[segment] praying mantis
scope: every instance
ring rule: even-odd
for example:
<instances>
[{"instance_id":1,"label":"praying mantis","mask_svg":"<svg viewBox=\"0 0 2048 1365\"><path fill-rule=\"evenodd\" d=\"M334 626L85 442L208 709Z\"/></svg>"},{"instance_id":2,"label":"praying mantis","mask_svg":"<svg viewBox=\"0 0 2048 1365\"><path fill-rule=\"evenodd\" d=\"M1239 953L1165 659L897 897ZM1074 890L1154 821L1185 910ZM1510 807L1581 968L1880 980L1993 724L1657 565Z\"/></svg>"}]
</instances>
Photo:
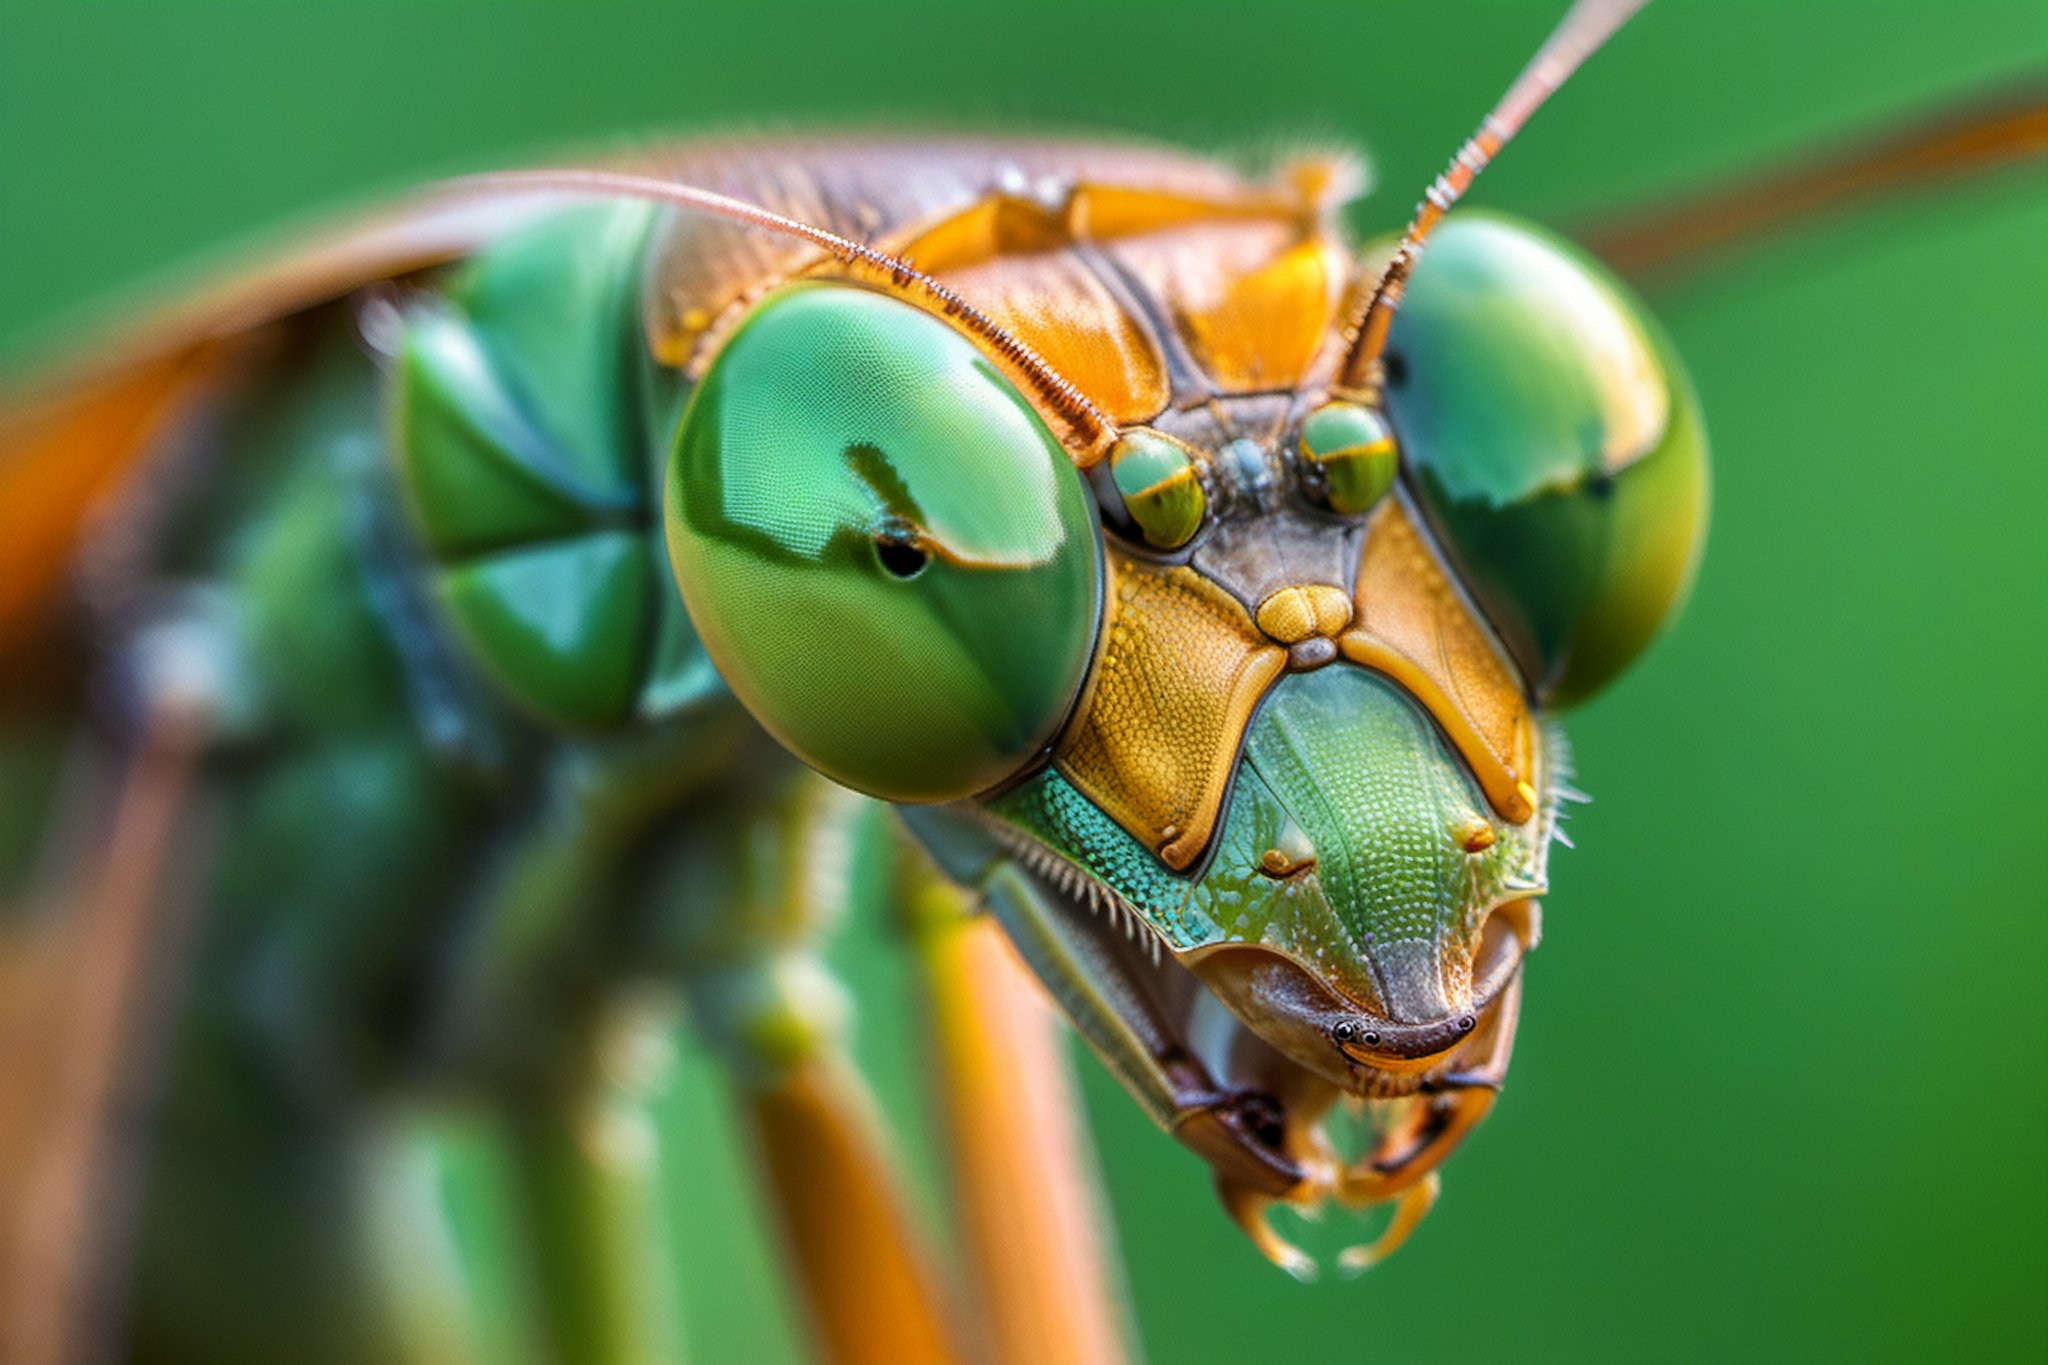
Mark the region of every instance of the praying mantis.
<instances>
[{"instance_id":1,"label":"praying mantis","mask_svg":"<svg viewBox=\"0 0 2048 1365\"><path fill-rule=\"evenodd\" d=\"M867 145L593 172L478 182L346 241L398 265L328 274L242 354L243 332L78 403L56 419L194 433L184 453L127 445L185 478L121 501L132 536L86 566L112 634L111 809L134 817L91 900L107 923L155 922L136 893L181 865L190 795L213 787L219 833L171 1075L234 1079L252 1112L173 1081L156 1189L141 1224L141 1339L176 1343L209 1302L248 1336L332 1341L333 1352L487 1353L527 1329L540 1356L640 1358L673 1336L645 1214L645 1134L607 1067L620 991L664 982L726 1062L825 1352L899 1360L973 1348L908 1231L837 1040L845 1016L810 944L835 919L908 906L958 1053L1013 1063L1020 1091L1058 1095L1059 1073L1011 1018L1015 950L1143 1108L1215 1169L1226 1206L1275 1260L1306 1267L1261 1221L1269 1200L1394 1204L1393 1223L1353 1264L1391 1251L1435 1197L1437 1163L1476 1124L1502 1079L1566 766L1544 706L1595 690L1644 641L1682 589L1698 538L1703 448L1671 350L1616 282L1571 248L1516 222L1467 214L1353 254L1331 228L1341 168L1309 164L1262 184L1195 159L1082 148ZM1071 1180L1072 1154L1017 1115L958 1106L958 1169ZM492 1222L525 1225L543 1305L524 1326L492 1326ZM497 1191L430 1268L407 1263L431 1181ZM462 1094L492 1117L453 1132L405 1113L367 1141L335 1124L421 1093ZM305 1165L359 1235L262 1227L300 1174ZM1001 1252L1022 1226L985 1213L976 1298L1002 1303ZM800 214L740 192L764 157L815 201ZM243 1216L212 1272L182 1252L175 1230ZM1051 1318L1021 1314L995 1350L1063 1358ZM224 374L250 386L198 422L160 423L165 405L219 395ZM897 851L893 824L843 787L895 801L933 864ZM1114 1349L1113 1310L1074 1311L1094 1359ZM957 201L888 203L910 164ZM1326 1145L1318 1121L1359 1099L1354 1151ZM1532 353L1568 357L1504 405ZM1561 465L1517 467L1546 421ZM1071 1214L1039 1243L1084 1247L1089 1219ZM1392 775L1320 812L1343 773ZM256 1306L226 1288L260 1269L279 1280Z\"/></svg>"}]
</instances>

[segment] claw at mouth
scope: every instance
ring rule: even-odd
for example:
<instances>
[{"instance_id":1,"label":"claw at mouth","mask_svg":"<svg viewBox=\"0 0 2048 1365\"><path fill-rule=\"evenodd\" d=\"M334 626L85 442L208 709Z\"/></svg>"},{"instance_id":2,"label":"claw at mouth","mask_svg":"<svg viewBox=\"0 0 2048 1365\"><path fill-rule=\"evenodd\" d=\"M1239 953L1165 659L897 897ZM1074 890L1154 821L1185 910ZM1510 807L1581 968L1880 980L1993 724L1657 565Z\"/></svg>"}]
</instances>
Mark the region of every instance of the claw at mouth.
<instances>
[{"instance_id":1,"label":"claw at mouth","mask_svg":"<svg viewBox=\"0 0 2048 1365\"><path fill-rule=\"evenodd\" d=\"M1439 1171L1431 1170L1425 1177L1401 1196L1388 1226L1371 1242L1345 1249L1338 1257L1339 1268L1348 1278L1360 1275L1393 1254L1400 1247L1433 1207L1442 1188Z\"/></svg>"},{"instance_id":2,"label":"claw at mouth","mask_svg":"<svg viewBox=\"0 0 2048 1365\"><path fill-rule=\"evenodd\" d=\"M1217 1185L1219 1198L1227 1214L1264 1258L1302 1283L1313 1282L1320 1269L1313 1257L1280 1235L1269 1222L1270 1211L1280 1200L1220 1176ZM1346 1248L1337 1255L1337 1267L1347 1277L1359 1276L1397 1252L1432 1209L1441 1191L1441 1174L1433 1169L1396 1199L1393 1214L1386 1227L1369 1242ZM1318 1205L1301 1205L1304 1214L1311 1217Z\"/></svg>"},{"instance_id":3,"label":"claw at mouth","mask_svg":"<svg viewBox=\"0 0 2048 1365\"><path fill-rule=\"evenodd\" d=\"M1314 1274L1314 1262L1270 1227L1267 1217L1274 1203L1283 1201L1309 1209L1328 1199L1353 1210L1393 1203L1392 1218L1376 1238L1339 1254L1337 1267L1347 1275L1359 1274L1392 1254L1420 1224L1439 1196L1441 1163L1491 1109L1507 1066L1519 1013L1520 972L1503 968L1499 980L1475 1006L1476 1025L1440 1058L1444 1073L1422 1089L1367 1105L1376 1114L1370 1148L1343 1164L1319 1130L1320 1112L1303 1110L1286 1114L1288 1148L1306 1153L1300 1163L1305 1179L1288 1191L1270 1191L1248 1186L1219 1170L1218 1189L1225 1209L1263 1256L1298 1279Z\"/></svg>"},{"instance_id":4,"label":"claw at mouth","mask_svg":"<svg viewBox=\"0 0 2048 1365\"><path fill-rule=\"evenodd\" d=\"M1267 1218L1276 1202L1309 1212L1331 1203L1357 1211L1390 1204L1387 1224L1376 1236L1336 1257L1337 1269L1355 1275L1390 1255L1418 1227L1438 1196L1440 1164L1490 1109L1504 1074L1518 1013L1521 961L1540 933L1538 904L1528 899L1498 903L1465 939L1439 939L1429 966L1403 978L1414 989L1359 993L1271 943L1228 943L1185 950L1167 941L1112 888L1043 843L1008 833L1015 869L1037 888L1048 929L1066 959L1088 964L1086 997L1114 1003L1121 1042L1104 1057L1152 1080L1156 1119L1212 1168L1221 1205L1261 1255L1299 1280L1316 1276L1317 1261L1274 1229ZM1324 1123L1341 1101L1370 1116L1370 1136L1358 1150L1340 1153Z\"/></svg>"},{"instance_id":5,"label":"claw at mouth","mask_svg":"<svg viewBox=\"0 0 2048 1365\"><path fill-rule=\"evenodd\" d=\"M1270 1225L1268 1215L1276 1200L1265 1193L1238 1184L1227 1177L1219 1176L1217 1183L1218 1196L1226 1212L1264 1258L1302 1283L1314 1282L1318 1274L1318 1264L1308 1254L1279 1235Z\"/></svg>"},{"instance_id":6,"label":"claw at mouth","mask_svg":"<svg viewBox=\"0 0 2048 1365\"><path fill-rule=\"evenodd\" d=\"M1304 1184L1306 1173L1285 1153L1287 1115L1278 1102L1268 1095L1253 1093L1218 1098L1218 1102L1191 1110L1174 1126L1175 1137L1210 1163L1219 1181L1258 1195L1282 1196Z\"/></svg>"}]
</instances>

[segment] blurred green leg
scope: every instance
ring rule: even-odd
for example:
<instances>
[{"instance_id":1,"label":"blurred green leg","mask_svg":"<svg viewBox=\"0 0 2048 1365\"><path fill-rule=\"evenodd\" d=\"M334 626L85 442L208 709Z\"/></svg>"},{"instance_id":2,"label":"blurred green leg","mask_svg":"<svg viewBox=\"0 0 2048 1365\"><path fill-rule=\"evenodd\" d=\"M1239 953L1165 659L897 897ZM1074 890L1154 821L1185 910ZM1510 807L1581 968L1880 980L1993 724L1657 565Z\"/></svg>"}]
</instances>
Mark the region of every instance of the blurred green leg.
<instances>
[{"instance_id":1,"label":"blurred green leg","mask_svg":"<svg viewBox=\"0 0 2048 1365\"><path fill-rule=\"evenodd\" d=\"M677 1289L657 1189L658 1138L645 1099L613 1063L634 1023L623 987L635 973L626 947L639 902L621 868L692 775L688 765L631 756L638 771L592 751L572 756L552 773L550 795L523 839L503 849L449 970L427 1054L433 1073L480 1097L500 1135L505 1233L519 1249L542 1361L597 1365L678 1359L681 1352Z\"/></svg>"},{"instance_id":2,"label":"blurred green leg","mask_svg":"<svg viewBox=\"0 0 2048 1365\"><path fill-rule=\"evenodd\" d=\"M667 1256L656 1170L657 1144L645 1106L594 1069L584 1082L513 1112L508 1119L515 1186L522 1199L535 1280L544 1290L553 1359L575 1365L628 1365L680 1359L679 1295L672 1256Z\"/></svg>"},{"instance_id":3,"label":"blurred green leg","mask_svg":"<svg viewBox=\"0 0 2048 1365\"><path fill-rule=\"evenodd\" d=\"M401 1104L365 1146L363 1189L366 1225L401 1356L416 1365L608 1365L681 1359L677 1288L655 1188L655 1138L639 1096L594 1072L590 1084L551 1097L529 1096L516 1105Z\"/></svg>"},{"instance_id":4,"label":"blurred green leg","mask_svg":"<svg viewBox=\"0 0 2048 1365\"><path fill-rule=\"evenodd\" d=\"M509 1144L502 1121L474 1106L457 1109L402 1104L378 1122L362 1151L360 1185L367 1247L390 1318L398 1357L411 1365L546 1365L549 1353L525 1274Z\"/></svg>"},{"instance_id":5,"label":"blurred green leg","mask_svg":"<svg viewBox=\"0 0 2048 1365\"><path fill-rule=\"evenodd\" d=\"M819 941L852 903L884 896L893 830L878 806L806 775L776 807L729 820L705 839L679 923L685 987L695 1024L729 1072L771 1218L778 1229L819 1357L836 1365L932 1365L962 1359L927 1246L911 1218L881 1119L845 1048L848 1007L817 953Z\"/></svg>"}]
</instances>

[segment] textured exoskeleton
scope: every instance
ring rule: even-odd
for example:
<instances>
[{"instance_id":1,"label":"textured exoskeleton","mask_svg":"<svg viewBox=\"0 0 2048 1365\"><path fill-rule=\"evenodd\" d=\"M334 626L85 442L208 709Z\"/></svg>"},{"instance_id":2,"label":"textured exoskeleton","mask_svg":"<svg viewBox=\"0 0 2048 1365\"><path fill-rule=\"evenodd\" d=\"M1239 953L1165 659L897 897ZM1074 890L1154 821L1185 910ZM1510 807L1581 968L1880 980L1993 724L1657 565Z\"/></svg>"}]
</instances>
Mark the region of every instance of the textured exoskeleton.
<instances>
[{"instance_id":1,"label":"textured exoskeleton","mask_svg":"<svg viewBox=\"0 0 2048 1365\"><path fill-rule=\"evenodd\" d=\"M1020 1088L1056 1085L989 961L984 995L958 993L967 909L982 910L1147 1114L1210 1164L1225 1205L1267 1255L1301 1274L1312 1267L1264 1225L1270 1202L1394 1207L1357 1268L1393 1250L1429 1209L1442 1160L1485 1114L1506 1073L1568 762L1546 710L1594 691L1639 652L1684 590L1702 527L1705 446L1687 385L1655 328L1597 265L1531 226L1442 210L1559 76L1539 61L1400 240L1355 249L1338 226L1348 167L1315 159L1260 178L1177 152L1073 143L824 143L678 149L645 175L558 176L426 200L146 328L142 345L15 409L0 437L0 477L35 502L0 602L0 646L74 669L32 709L74 741L22 749L24 765L99 750L132 817L95 895L110 934L184 947L154 1017L166 1020L164 1110L137 1151L136 1341L163 1355L646 1359L674 1344L646 1189L661 1137L619 1073L634 1001L677 992L732 1078L825 1341L847 1357L940 1359L962 1339L921 1288L933 1269L906 1235L844 1051L844 1005L817 948L847 911L893 898L931 965L956 1082L1009 1048ZM956 1091L950 1114L969 1174L1052 1172L1062 1142L988 1092ZM977 1240L991 1282L1024 1224L1090 1278L1084 1219L987 1213ZM176 871L187 937L135 887ZM53 844L64 817L54 797L19 817ZM1098 1323L1049 1352L1112 1352ZM990 1333L1031 1343L1029 1313ZM1570 61L1599 39L1566 25Z\"/></svg>"}]
</instances>

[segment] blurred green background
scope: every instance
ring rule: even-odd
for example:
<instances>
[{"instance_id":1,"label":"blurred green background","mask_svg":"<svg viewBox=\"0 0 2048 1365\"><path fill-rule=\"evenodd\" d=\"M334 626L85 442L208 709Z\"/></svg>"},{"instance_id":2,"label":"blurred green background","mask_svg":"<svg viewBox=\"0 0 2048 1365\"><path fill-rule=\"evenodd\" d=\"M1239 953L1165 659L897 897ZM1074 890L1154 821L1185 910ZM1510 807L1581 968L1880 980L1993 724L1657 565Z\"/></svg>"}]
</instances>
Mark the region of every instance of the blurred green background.
<instances>
[{"instance_id":1,"label":"blurred green background","mask_svg":"<svg viewBox=\"0 0 2048 1365\"><path fill-rule=\"evenodd\" d=\"M1697 378L1719 463L1713 528L1698 592L1679 626L1621 686L1571 718L1582 784L1596 795L1556 862L1543 951L1532 960L1518 1060L1504 1103L1448 1170L1444 1201L1404 1254L1363 1280L1300 1287L1260 1262L1216 1210L1201 1166L1151 1129L1091 1061L1082 1066L1136 1314L1153 1361L2037 1357L2048 1334L2048 902L2040 873L2048 744L2048 176L2037 170L1806 229L1651 298ZM1222 149L1339 141L1369 148L1381 189L1358 210L1360 226L1391 227L1562 10L1562 3L1177 5L1111 13L1067 0L1008 6L813 3L612 5L9 4L0 7L0 364L20 365L67 313L262 226L435 174L685 130L873 125L1126 130ZM1652 7L1554 103L1472 198L1564 226L2005 80L2048 60L2048 13L2037 3L1768 3L1672 0ZM704 1161L674 1200L689 1249L681 1288L700 1360L776 1360L795 1344L704 1061L688 1055L674 1112ZM856 926L845 948L866 1000L862 1046L892 1107L916 1108L900 966L876 927Z\"/></svg>"}]
</instances>

